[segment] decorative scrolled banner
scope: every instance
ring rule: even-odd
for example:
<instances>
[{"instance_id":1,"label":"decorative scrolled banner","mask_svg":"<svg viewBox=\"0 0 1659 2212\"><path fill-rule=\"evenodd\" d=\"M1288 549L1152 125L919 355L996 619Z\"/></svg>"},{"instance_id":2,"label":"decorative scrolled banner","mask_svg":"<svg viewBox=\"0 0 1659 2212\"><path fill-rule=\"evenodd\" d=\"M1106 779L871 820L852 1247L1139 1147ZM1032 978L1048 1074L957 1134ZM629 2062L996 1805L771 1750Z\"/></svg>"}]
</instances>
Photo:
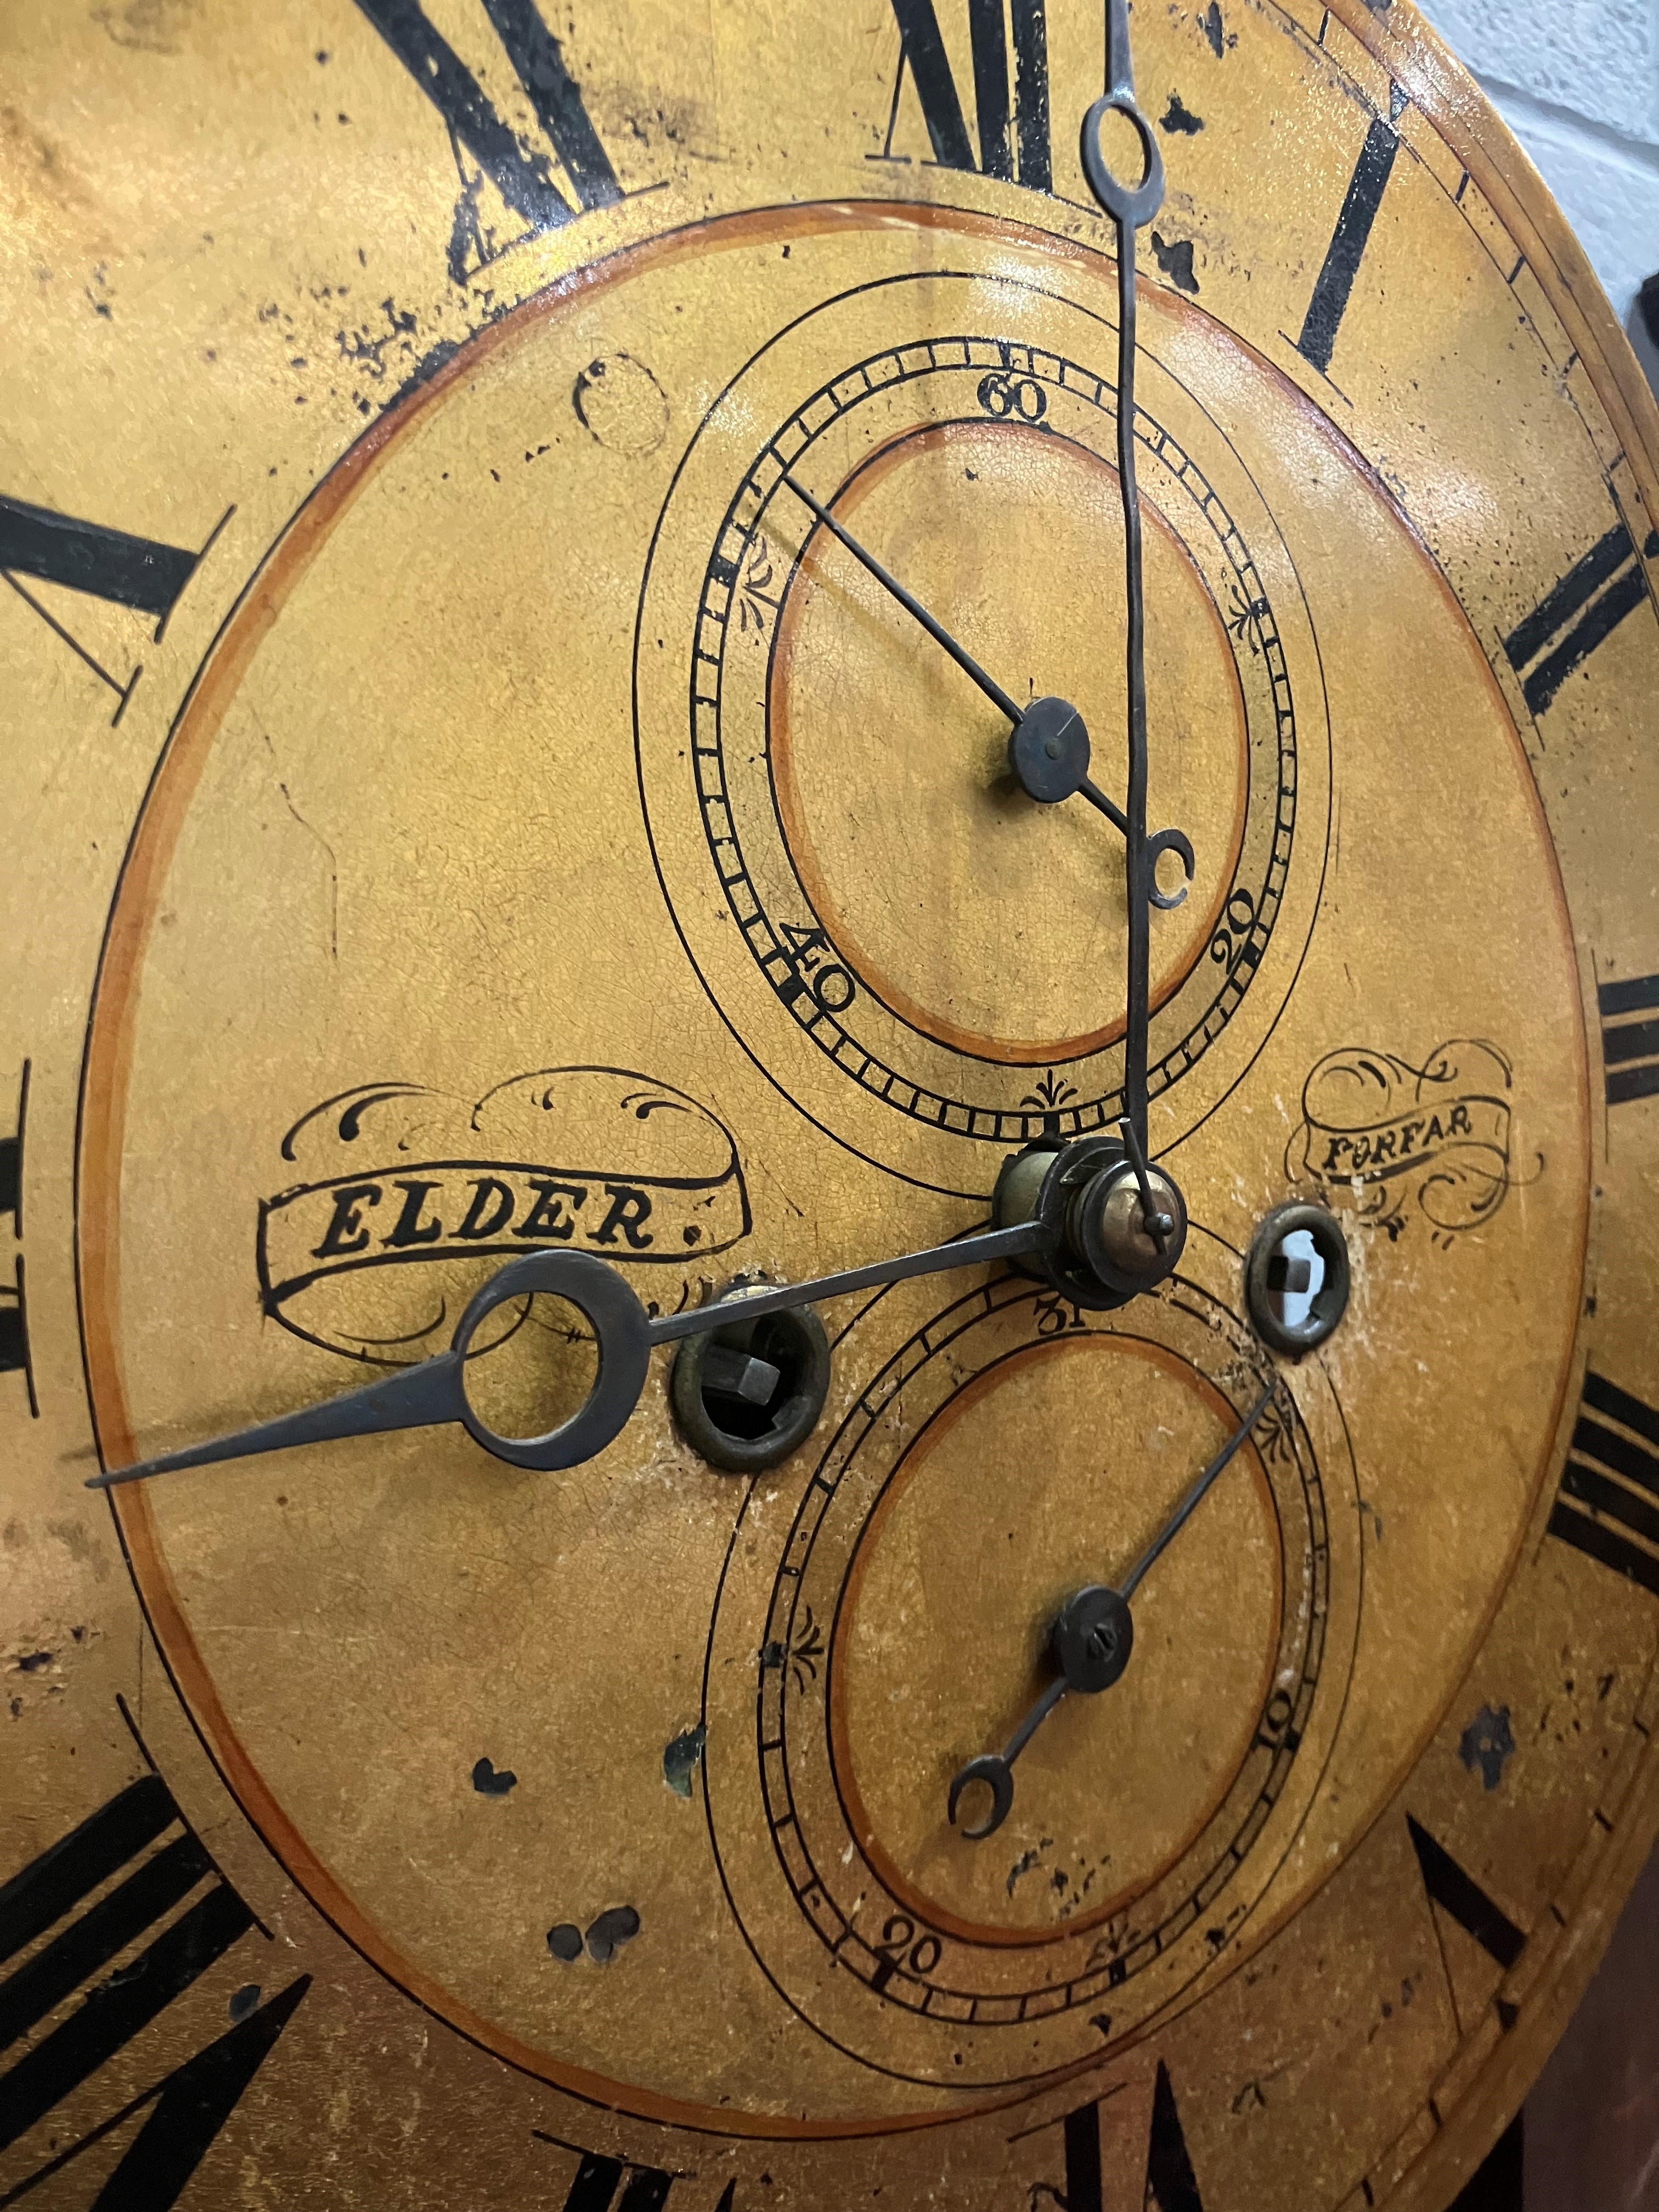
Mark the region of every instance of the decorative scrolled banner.
<instances>
[{"instance_id":1,"label":"decorative scrolled banner","mask_svg":"<svg viewBox=\"0 0 1659 2212\"><path fill-rule=\"evenodd\" d=\"M684 1305L703 1261L742 1241L751 1226L746 1192L732 1134L696 1100L637 1071L577 1066L515 1076L475 1101L400 1081L361 1086L312 1109L283 1139L282 1157L307 1170L306 1177L259 1202L256 1263L264 1312L306 1340L388 1367L417 1363L448 1335L453 1316L503 1258L535 1250L583 1252L651 1271L653 1311ZM503 1312L474 1348L483 1351L513 1325L513 1311Z\"/></svg>"},{"instance_id":2,"label":"decorative scrolled banner","mask_svg":"<svg viewBox=\"0 0 1659 2212\"><path fill-rule=\"evenodd\" d=\"M1517 1178L1512 1164L1512 1066L1507 1056L1489 1040L1451 1039L1437 1047L1422 1065L1364 1047L1345 1047L1324 1055L1309 1073L1302 1093L1303 1118L1286 1148L1286 1172L1297 1183L1314 1185L1329 1203L1346 1198L1361 1217L1397 1237L1407 1226L1407 1202L1413 1200L1438 1242L1485 1224L1497 1213Z\"/></svg>"}]
</instances>

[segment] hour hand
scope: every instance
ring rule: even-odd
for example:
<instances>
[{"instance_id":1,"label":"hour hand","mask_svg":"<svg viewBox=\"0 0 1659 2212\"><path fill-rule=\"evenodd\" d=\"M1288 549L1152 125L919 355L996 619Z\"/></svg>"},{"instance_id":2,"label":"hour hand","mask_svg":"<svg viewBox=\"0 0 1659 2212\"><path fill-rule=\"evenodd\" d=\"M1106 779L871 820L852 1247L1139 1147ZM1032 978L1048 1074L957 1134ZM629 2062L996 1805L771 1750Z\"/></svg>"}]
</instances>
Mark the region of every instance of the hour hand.
<instances>
[{"instance_id":1,"label":"hour hand","mask_svg":"<svg viewBox=\"0 0 1659 2212\"><path fill-rule=\"evenodd\" d=\"M459 1356L452 1349L416 1365L322 1404L267 1419L216 1438L91 1477L87 1487L106 1488L149 1476L307 1444L444 1422L460 1418Z\"/></svg>"},{"instance_id":2,"label":"hour hand","mask_svg":"<svg viewBox=\"0 0 1659 2212\"><path fill-rule=\"evenodd\" d=\"M652 1340L644 1309L620 1276L603 1261L586 1255L534 1252L508 1262L487 1281L468 1304L448 1349L414 1366L313 1407L260 1422L227 1435L92 1477L88 1486L104 1489L153 1475L308 1444L458 1421L495 1455L522 1467L543 1471L574 1465L604 1448L631 1413L645 1380ZM581 1411L543 1437L520 1439L500 1436L480 1419L468 1400L464 1376L468 1347L480 1324L499 1304L539 1292L566 1297L592 1321L599 1346L599 1374Z\"/></svg>"},{"instance_id":3,"label":"hour hand","mask_svg":"<svg viewBox=\"0 0 1659 2212\"><path fill-rule=\"evenodd\" d=\"M89 1487L106 1488L149 1476L307 1444L458 1421L492 1455L521 1468L544 1472L574 1468L597 1455L621 1432L639 1403L653 1346L799 1306L909 1278L1034 1255L1051 1240L1042 1222L1027 1220L803 1283L746 1291L739 1304L722 1299L679 1314L653 1317L617 1270L589 1254L537 1251L511 1261L487 1280L466 1306L448 1350L404 1371L316 1406L90 1478ZM498 1305L538 1293L567 1300L591 1326L598 1352L598 1372L580 1409L543 1435L526 1438L504 1437L483 1420L468 1399L465 1381L469 1347L480 1325ZM753 1401L765 1400L778 1372L763 1361L717 1353L709 1384Z\"/></svg>"}]
</instances>

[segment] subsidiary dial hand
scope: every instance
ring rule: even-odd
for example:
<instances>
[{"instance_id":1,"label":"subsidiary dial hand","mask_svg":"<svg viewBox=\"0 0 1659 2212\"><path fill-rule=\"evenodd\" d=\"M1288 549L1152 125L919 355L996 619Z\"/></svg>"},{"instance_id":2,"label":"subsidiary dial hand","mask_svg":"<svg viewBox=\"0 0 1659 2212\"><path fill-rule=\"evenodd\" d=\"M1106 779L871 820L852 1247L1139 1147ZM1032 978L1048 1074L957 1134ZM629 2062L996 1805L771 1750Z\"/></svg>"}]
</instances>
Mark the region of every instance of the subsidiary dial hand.
<instances>
[{"instance_id":1,"label":"subsidiary dial hand","mask_svg":"<svg viewBox=\"0 0 1659 2212\"><path fill-rule=\"evenodd\" d=\"M1131 820L1088 775L1091 750L1087 729L1077 709L1059 697L1043 696L1021 708L932 613L786 467L781 480L808 510L929 635L1013 725L1009 742L1009 762L1026 793L1042 804L1055 804L1075 794L1083 797L1128 838ZM1196 866L1191 846L1182 831L1169 829L1151 841L1149 866L1154 872L1158 856L1166 849L1178 854L1188 883ZM1185 886L1169 895L1158 890L1154 873L1149 873L1150 897L1161 908L1175 908L1186 897ZM1142 842L1146 843L1142 791Z\"/></svg>"},{"instance_id":2,"label":"subsidiary dial hand","mask_svg":"<svg viewBox=\"0 0 1659 2212\"><path fill-rule=\"evenodd\" d=\"M817 519L895 600L926 630L992 702L1017 726L1023 720L1023 712L1011 697L912 593L811 493L785 468L781 480Z\"/></svg>"},{"instance_id":3,"label":"subsidiary dial hand","mask_svg":"<svg viewBox=\"0 0 1659 2212\"><path fill-rule=\"evenodd\" d=\"M1050 1647L1062 1671L1028 1710L1001 1753L983 1754L969 1761L952 1780L946 1810L954 1826L962 1795L974 1783L985 1784L993 1796L990 1810L981 1824L963 1830L969 1839L981 1840L1001 1826L1013 1802L1012 1764L1045 1719L1071 1690L1091 1695L1114 1685L1127 1665L1134 1639L1130 1601L1146 1573L1184 1525L1245 1440L1272 1400L1270 1384L1230 1438L1192 1485L1176 1509L1118 1588L1091 1584L1076 1593L1059 1614L1050 1632Z\"/></svg>"}]
</instances>

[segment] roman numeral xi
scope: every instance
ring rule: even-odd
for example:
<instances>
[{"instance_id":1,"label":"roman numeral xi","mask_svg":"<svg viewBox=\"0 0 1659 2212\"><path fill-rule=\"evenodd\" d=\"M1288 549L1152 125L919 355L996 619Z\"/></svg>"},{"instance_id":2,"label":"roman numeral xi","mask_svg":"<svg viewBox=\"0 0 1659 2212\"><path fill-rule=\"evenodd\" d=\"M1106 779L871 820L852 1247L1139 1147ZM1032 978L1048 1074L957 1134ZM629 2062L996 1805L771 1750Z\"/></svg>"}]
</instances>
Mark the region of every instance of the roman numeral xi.
<instances>
[{"instance_id":1,"label":"roman numeral xi","mask_svg":"<svg viewBox=\"0 0 1659 2212\"><path fill-rule=\"evenodd\" d=\"M0 1888L0 2153L10 2148L59 2103L135 2040L256 1924L247 1906L225 1882L155 1774L135 1781ZM302 1975L263 2004L250 1984L232 2002L229 2029L122 2105L9 2192L9 2203L142 2112L145 2116L95 2199L94 2212L163 2212L173 2204L302 2000L311 1978Z\"/></svg>"},{"instance_id":2,"label":"roman numeral xi","mask_svg":"<svg viewBox=\"0 0 1659 2212\"><path fill-rule=\"evenodd\" d=\"M1005 21L1005 0L966 0L977 146L970 137L934 0L891 0L902 42L883 149L875 160L904 160L893 153L893 141L907 75L915 89L934 162L1049 191L1053 190L1045 0L1007 0Z\"/></svg>"},{"instance_id":3,"label":"roman numeral xi","mask_svg":"<svg viewBox=\"0 0 1659 2212\"><path fill-rule=\"evenodd\" d=\"M137 665L124 680L106 669L20 578L65 587L156 618L156 638L208 546L196 552L0 495L0 575L46 627L115 695L118 702L112 724L118 722L143 669ZM210 545L229 519L229 510L216 527L206 544Z\"/></svg>"},{"instance_id":4,"label":"roman numeral xi","mask_svg":"<svg viewBox=\"0 0 1659 2212\"><path fill-rule=\"evenodd\" d=\"M1204 2212L1168 2067L1160 2060L1157 2067L1146 2147L1144 2202L1151 2212ZM1104 2191L1101 2130L1101 2104L1097 2100L1066 2113L1061 2124L1065 2170L1064 2190L1041 2184L1031 2199L1048 2197L1068 2212L1103 2212Z\"/></svg>"}]
</instances>

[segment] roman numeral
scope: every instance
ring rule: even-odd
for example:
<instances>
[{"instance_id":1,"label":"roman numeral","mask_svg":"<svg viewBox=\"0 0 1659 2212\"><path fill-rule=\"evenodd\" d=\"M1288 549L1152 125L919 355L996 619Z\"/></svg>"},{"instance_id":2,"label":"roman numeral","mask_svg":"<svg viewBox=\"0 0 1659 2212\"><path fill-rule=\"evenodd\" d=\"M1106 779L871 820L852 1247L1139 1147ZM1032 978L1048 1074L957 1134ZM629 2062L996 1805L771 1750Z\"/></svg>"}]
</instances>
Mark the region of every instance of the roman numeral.
<instances>
[{"instance_id":1,"label":"roman numeral","mask_svg":"<svg viewBox=\"0 0 1659 2212\"><path fill-rule=\"evenodd\" d=\"M465 148L509 208L528 225L530 235L561 226L582 211L616 203L623 198L615 172L587 114L580 89L565 64L560 46L532 0L483 0L484 8L543 132L562 164L574 203L555 184L547 152L528 148L501 116L470 69L427 16L419 0L356 0L357 6L443 118L454 146ZM489 258L465 191L450 246L450 276L459 283L468 275L467 245L475 247L480 262Z\"/></svg>"},{"instance_id":2,"label":"roman numeral","mask_svg":"<svg viewBox=\"0 0 1659 2212\"><path fill-rule=\"evenodd\" d=\"M1535 608L1502 641L1506 656L1518 677L1529 710L1540 715L1585 659L1648 597L1646 580L1629 530L1621 520L1563 575ZM1647 558L1659 557L1659 531L1650 534L1644 550Z\"/></svg>"},{"instance_id":3,"label":"roman numeral","mask_svg":"<svg viewBox=\"0 0 1659 2212\"><path fill-rule=\"evenodd\" d=\"M0 1962L18 1960L0 1985L0 2054L23 2042L78 1993L80 2000L0 2071L0 2151L9 2148L152 2022L256 1923L247 1906L222 1880L199 1840L185 1826L165 1784L153 1773L136 1781L0 1888ZM161 2212L173 2205L303 1997L310 1979L305 1975L97 2125L10 2193L21 2196L149 2105L152 2108L95 2201L103 2212Z\"/></svg>"},{"instance_id":4,"label":"roman numeral","mask_svg":"<svg viewBox=\"0 0 1659 2212\"><path fill-rule=\"evenodd\" d=\"M1338 216L1333 236L1307 308L1300 337L1292 341L1297 350L1322 374L1328 373L1338 333L1398 150L1399 137L1394 128L1408 101L1398 88L1390 87L1390 118L1386 124L1379 115L1371 122Z\"/></svg>"},{"instance_id":5,"label":"roman numeral","mask_svg":"<svg viewBox=\"0 0 1659 2212\"><path fill-rule=\"evenodd\" d=\"M584 2154L564 2201L564 2212L609 2212L626 2172L627 2179L617 2204L617 2212L659 2212L668 2196L673 2177L663 2171L646 2166L625 2167L622 2160L590 2153Z\"/></svg>"},{"instance_id":6,"label":"roman numeral","mask_svg":"<svg viewBox=\"0 0 1659 2212\"><path fill-rule=\"evenodd\" d=\"M113 720L118 723L143 668L137 665L124 683L109 672L21 580L22 576L80 592L156 618L156 638L205 551L229 519L228 511L198 553L0 495L0 574L43 623L115 694L118 702Z\"/></svg>"},{"instance_id":7,"label":"roman numeral","mask_svg":"<svg viewBox=\"0 0 1659 2212\"><path fill-rule=\"evenodd\" d=\"M1526 1936L1430 1832L1408 1814L1407 1826L1426 1893L1432 1902L1439 1905L1505 1971L1515 1965L1525 1947Z\"/></svg>"},{"instance_id":8,"label":"roman numeral","mask_svg":"<svg viewBox=\"0 0 1659 2212\"><path fill-rule=\"evenodd\" d=\"M0 1373L20 1372L24 1376L31 1416L40 1417L29 1350L23 1256L21 1251L14 1255L12 1283L0 1283ZM21 1174L30 1069L30 1061L24 1060L20 1083L15 1133L0 1139L0 1216L10 1215L14 1241L21 1240L22 1224Z\"/></svg>"},{"instance_id":9,"label":"roman numeral","mask_svg":"<svg viewBox=\"0 0 1659 2212\"><path fill-rule=\"evenodd\" d=\"M1203 2212L1202 2200L1195 2179L1168 2068L1161 2059L1157 2066L1146 2149L1143 2202L1162 2212ZM1041 2193L1051 2195L1070 2212L1104 2212L1099 2100L1069 2112L1062 2122L1066 2177L1063 2192L1044 2188Z\"/></svg>"},{"instance_id":10,"label":"roman numeral","mask_svg":"<svg viewBox=\"0 0 1659 2212\"><path fill-rule=\"evenodd\" d=\"M1548 1525L1550 1533L1659 1596L1659 1413L1593 1371L1587 1375L1565 1468Z\"/></svg>"},{"instance_id":11,"label":"roman numeral","mask_svg":"<svg viewBox=\"0 0 1659 2212\"><path fill-rule=\"evenodd\" d=\"M605 2154L580 2152L579 2166L563 2201L563 2212L660 2212L677 2179L684 2178L647 2166L632 2165ZM733 2212L736 2198L736 2180L728 2180L713 2212ZM558 2139L532 2130L549 2142Z\"/></svg>"},{"instance_id":12,"label":"roman numeral","mask_svg":"<svg viewBox=\"0 0 1659 2212\"><path fill-rule=\"evenodd\" d=\"M1609 982L1598 987L1607 1101L1609 1106L1659 1092L1659 975L1656 975Z\"/></svg>"},{"instance_id":13,"label":"roman numeral","mask_svg":"<svg viewBox=\"0 0 1659 2212\"><path fill-rule=\"evenodd\" d=\"M1053 191L1045 0L967 0L978 147L976 160L933 0L892 0L902 41L883 152L873 159L895 160L892 143L906 73L915 88L934 161L1049 191ZM1012 88L1009 61L1011 29L1013 61Z\"/></svg>"}]
</instances>

